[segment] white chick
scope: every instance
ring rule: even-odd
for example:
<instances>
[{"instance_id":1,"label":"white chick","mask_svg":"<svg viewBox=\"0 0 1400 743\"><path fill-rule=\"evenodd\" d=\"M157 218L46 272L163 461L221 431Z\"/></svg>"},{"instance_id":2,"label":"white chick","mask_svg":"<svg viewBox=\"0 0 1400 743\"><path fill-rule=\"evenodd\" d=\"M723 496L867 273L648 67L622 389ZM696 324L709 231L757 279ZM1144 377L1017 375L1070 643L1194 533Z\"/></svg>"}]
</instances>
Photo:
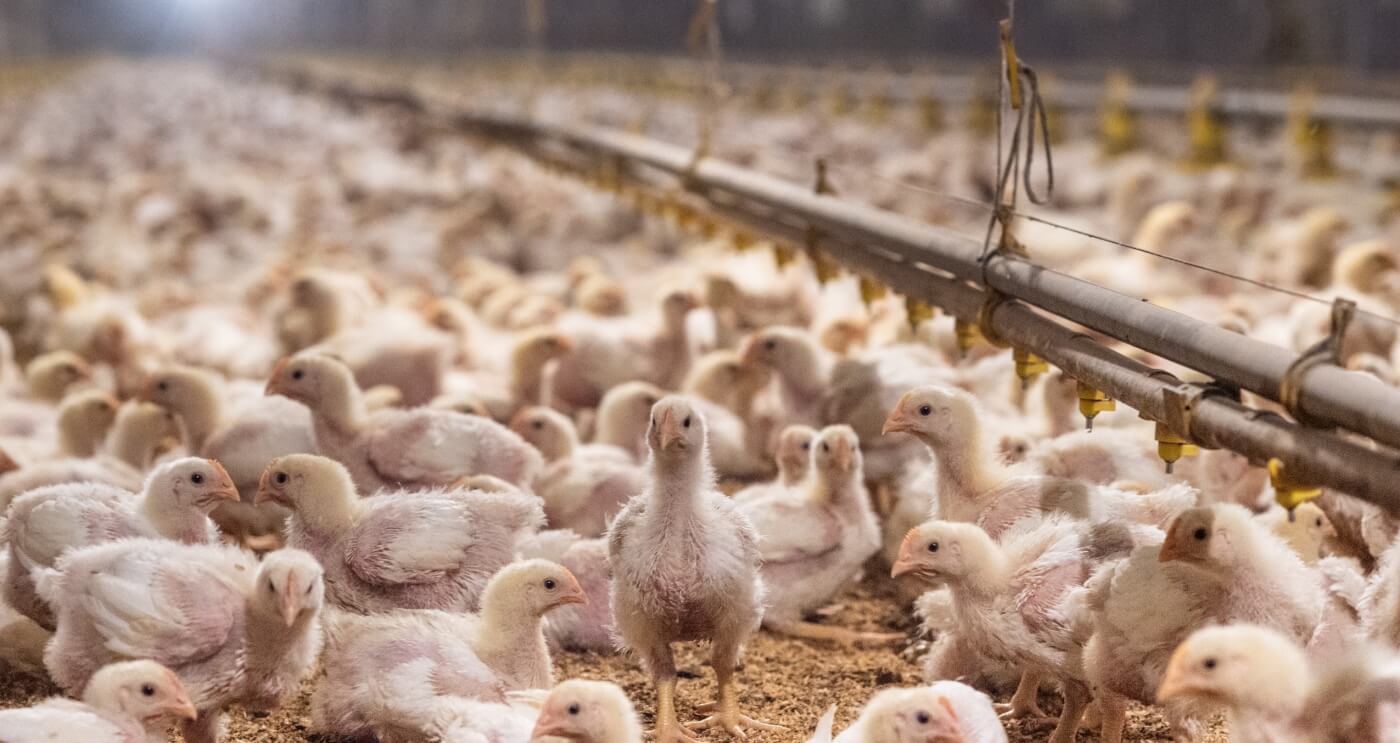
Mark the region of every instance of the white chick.
<instances>
[{"instance_id":1,"label":"white chick","mask_svg":"<svg viewBox=\"0 0 1400 743\"><path fill-rule=\"evenodd\" d=\"M83 691L81 702L55 697L33 707L0 711L0 739L10 743L46 743L63 740L80 740L86 743L127 743L164 741L165 726L173 719L192 720L196 715L196 710L179 680L171 671L152 661L139 660L111 664L96 673Z\"/></svg>"},{"instance_id":2,"label":"white chick","mask_svg":"<svg viewBox=\"0 0 1400 743\"><path fill-rule=\"evenodd\" d=\"M977 525L945 521L928 521L910 532L891 571L892 578L909 572L950 588L958 632L989 658L1018 665L1026 671L1012 703L1011 714L1026 714L1034 710L1039 675L1049 675L1061 684L1066 706L1050 740L1061 743L1073 740L1090 693L1080 660L1085 637L1074 631L1082 609L1075 596L1096 569L1108 561L1128 556L1138 535L1122 524L1101 523L1091 526L1057 516L1038 523L1030 522L1005 534L1000 545Z\"/></svg>"},{"instance_id":3,"label":"white chick","mask_svg":"<svg viewBox=\"0 0 1400 743\"><path fill-rule=\"evenodd\" d=\"M640 743L643 739L642 729L632 704L620 687L608 682L576 679L560 683L552 689L546 698L531 736L532 742L552 738L561 738L582 743Z\"/></svg>"},{"instance_id":4,"label":"white chick","mask_svg":"<svg viewBox=\"0 0 1400 743\"><path fill-rule=\"evenodd\" d=\"M810 478L792 491L738 502L738 511L749 519L758 531L764 584L770 588L762 625L777 633L845 642L889 642L903 635L860 632L803 621L804 613L822 607L859 578L864 563L880 549L880 533L864 484L858 438L847 425L825 427L814 441Z\"/></svg>"},{"instance_id":5,"label":"white chick","mask_svg":"<svg viewBox=\"0 0 1400 743\"><path fill-rule=\"evenodd\" d=\"M680 641L710 640L719 691L716 715L695 724L700 728L719 727L738 737L745 728L767 730L778 727L748 717L739 708L734 672L743 644L761 621L764 590L759 570L761 560L754 528L715 487L706 444L706 420L685 397L670 396L656 402L646 440L652 452L647 489L628 503L609 529L609 558L614 572L612 606L620 644L638 655L658 690L656 737L662 743L694 739L675 717L674 701L676 670L670 644Z\"/></svg>"},{"instance_id":6,"label":"white chick","mask_svg":"<svg viewBox=\"0 0 1400 743\"><path fill-rule=\"evenodd\" d=\"M924 687L885 689L874 695L851 726L833 739L832 728L835 705L826 712L808 743L1005 743L1008 736L988 696L957 681L939 681Z\"/></svg>"}]
</instances>

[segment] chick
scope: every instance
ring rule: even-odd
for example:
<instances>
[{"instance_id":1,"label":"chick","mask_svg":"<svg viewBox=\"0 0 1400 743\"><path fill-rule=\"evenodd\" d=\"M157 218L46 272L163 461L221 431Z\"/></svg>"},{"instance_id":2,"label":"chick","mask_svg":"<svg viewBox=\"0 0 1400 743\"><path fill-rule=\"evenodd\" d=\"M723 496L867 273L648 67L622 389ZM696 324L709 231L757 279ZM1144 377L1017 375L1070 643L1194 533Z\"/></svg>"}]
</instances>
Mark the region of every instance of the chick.
<instances>
[{"instance_id":1,"label":"chick","mask_svg":"<svg viewBox=\"0 0 1400 743\"><path fill-rule=\"evenodd\" d=\"M1304 646L1312 641L1324 614L1326 595L1319 575L1307 567L1287 545L1254 520L1248 509L1232 504L1218 504L1212 507L1191 509L1184 512L1170 525L1159 555L1160 562L1177 561L1220 583L1225 588L1221 611L1226 621L1253 623L1275 628Z\"/></svg>"},{"instance_id":2,"label":"chick","mask_svg":"<svg viewBox=\"0 0 1400 743\"><path fill-rule=\"evenodd\" d=\"M259 477L270 459L288 454L315 452L316 446L310 413L305 406L283 398L265 397L246 400L232 410L221 393L219 381L212 373L191 367L175 367L158 371L149 378L144 391L144 398L169 410L179 417L188 450L221 461L232 476L240 494L239 502L225 505L215 512L214 518L228 532L241 540L279 534L286 515L284 510L275 507L259 508L253 503Z\"/></svg>"},{"instance_id":3,"label":"chick","mask_svg":"<svg viewBox=\"0 0 1400 743\"><path fill-rule=\"evenodd\" d=\"M776 480L746 486L732 496L735 503L743 503L750 500L765 498L772 495L787 493L804 481L810 473L813 444L818 435L817 429L803 425L793 425L786 428L779 437L774 459L778 472Z\"/></svg>"},{"instance_id":4,"label":"chick","mask_svg":"<svg viewBox=\"0 0 1400 743\"><path fill-rule=\"evenodd\" d=\"M1230 740L1242 743L1265 743L1269 741L1298 740L1293 724L1306 699L1310 679L1306 656L1297 644L1279 632L1252 625L1235 625L1206 628L1193 633L1173 653L1157 695L1158 701L1165 702L1183 698L1224 705L1230 712Z\"/></svg>"},{"instance_id":5,"label":"chick","mask_svg":"<svg viewBox=\"0 0 1400 743\"><path fill-rule=\"evenodd\" d=\"M639 743L643 740L642 729L632 704L620 687L607 682L576 679L560 683L551 690L545 700L531 736L532 742L550 738L560 738L586 743Z\"/></svg>"},{"instance_id":6,"label":"chick","mask_svg":"<svg viewBox=\"0 0 1400 743\"><path fill-rule=\"evenodd\" d=\"M164 741L165 728L171 719L192 720L197 713L179 679L167 669L152 661L139 660L111 664L96 673L83 691L81 702L55 697L33 707L0 711L0 738L9 743L42 743L61 740L81 740L87 743L123 743Z\"/></svg>"},{"instance_id":7,"label":"chick","mask_svg":"<svg viewBox=\"0 0 1400 743\"><path fill-rule=\"evenodd\" d=\"M0 601L0 671L8 670L43 677L43 650L52 635L32 620L22 615L4 601ZM0 581L8 582L11 558L8 551L0 553Z\"/></svg>"},{"instance_id":8,"label":"chick","mask_svg":"<svg viewBox=\"0 0 1400 743\"><path fill-rule=\"evenodd\" d=\"M60 404L57 424L60 440L60 450L63 455L73 457L91 457L95 455L115 422L119 403L113 396L99 389L85 389L65 396Z\"/></svg>"},{"instance_id":9,"label":"chick","mask_svg":"<svg viewBox=\"0 0 1400 743\"><path fill-rule=\"evenodd\" d=\"M777 428L793 424L820 425L824 422L823 407L831 379L833 361L806 330L785 327L771 327L755 333L744 342L741 351L741 361L746 366L763 368L772 374L775 395L756 411L773 416Z\"/></svg>"},{"instance_id":10,"label":"chick","mask_svg":"<svg viewBox=\"0 0 1400 743\"><path fill-rule=\"evenodd\" d=\"M543 499L547 522L553 528L570 529L585 537L596 537L603 534L608 523L625 502L642 490L644 479L642 469L632 461L631 454L615 446L597 444L580 445L572 422L562 414L548 408L532 407L523 409L512 421L511 428L543 453L548 464L534 484L534 492Z\"/></svg>"},{"instance_id":11,"label":"chick","mask_svg":"<svg viewBox=\"0 0 1400 743\"><path fill-rule=\"evenodd\" d=\"M711 663L715 670L720 691L716 714L695 724L700 729L719 727L739 738L745 729L773 730L779 727L749 717L740 710L733 675L743 643L761 622L764 590L759 571L761 559L755 529L722 494L716 492L707 449L705 419L686 398L670 395L654 405L646 439L653 456L648 465L648 488L627 504L609 529L609 557L614 573L611 601L620 644L638 655L658 690L656 738L663 743L694 738L677 720L674 705L676 671L670 644L680 641L707 640L712 643Z\"/></svg>"},{"instance_id":12,"label":"chick","mask_svg":"<svg viewBox=\"0 0 1400 743\"><path fill-rule=\"evenodd\" d=\"M1322 557L1324 546L1327 540L1336 536L1336 532L1324 511L1312 502L1304 502L1293 509L1291 513L1281 508L1275 508L1257 516L1277 536L1284 540L1303 562L1310 565L1315 563Z\"/></svg>"},{"instance_id":13,"label":"chick","mask_svg":"<svg viewBox=\"0 0 1400 743\"><path fill-rule=\"evenodd\" d=\"M1400 547L1392 547L1383 556L1368 582L1358 608L1363 629L1367 637L1374 641L1395 649L1400 649Z\"/></svg>"},{"instance_id":14,"label":"chick","mask_svg":"<svg viewBox=\"0 0 1400 743\"><path fill-rule=\"evenodd\" d=\"M1084 650L1084 666L1102 715L1101 738L1105 743L1118 743L1122 740L1128 698L1148 704L1154 702L1172 650L1193 631L1205 625L1223 620L1224 585L1205 574L1174 560L1160 560L1161 545L1146 544L1135 549L1129 558L1106 567L1086 583L1086 601L1091 618L1084 631L1093 632ZM1194 740L1204 736L1210 710L1188 700L1168 700L1161 709L1175 737Z\"/></svg>"},{"instance_id":15,"label":"chick","mask_svg":"<svg viewBox=\"0 0 1400 743\"><path fill-rule=\"evenodd\" d=\"M200 716L183 724L184 739L190 743L214 743L222 737L222 709L235 703L254 710L271 711L293 697L312 669L321 647L320 614L324 594L323 571L311 556L298 550L278 550L257 564L248 553L230 547L138 539L91 547L67 554L39 590L56 608L59 629L45 652L45 665L54 681L70 692L79 691L103 664L124 659L153 659L178 674Z\"/></svg>"},{"instance_id":16,"label":"chick","mask_svg":"<svg viewBox=\"0 0 1400 743\"><path fill-rule=\"evenodd\" d=\"M994 455L990 440L985 436L974 398L960 390L933 385L914 389L903 396L886 421L883 432L908 432L921 439L937 462L937 517L945 520L977 523L995 538L1021 518L1055 511L1092 520L1123 519L1163 525L1178 513L1196 504L1196 490L1182 483L1151 494L1132 493L1039 474L1000 463Z\"/></svg>"},{"instance_id":17,"label":"chick","mask_svg":"<svg viewBox=\"0 0 1400 743\"><path fill-rule=\"evenodd\" d=\"M769 589L763 620L764 627L782 634L852 643L860 641L885 642L901 639L903 635L859 632L802 621L804 613L824 606L860 577L863 564L880 549L880 533L864 484L858 438L848 426L830 426L821 431L812 450L812 474L803 487L784 493L738 502L738 511L750 520L758 531L763 583Z\"/></svg>"},{"instance_id":18,"label":"chick","mask_svg":"<svg viewBox=\"0 0 1400 743\"><path fill-rule=\"evenodd\" d=\"M573 349L573 342L565 335L548 327L524 332L517 336L511 349L509 361L510 390L516 405L532 405L541 402L542 388L542 378L546 367L550 362L558 359Z\"/></svg>"},{"instance_id":19,"label":"chick","mask_svg":"<svg viewBox=\"0 0 1400 743\"><path fill-rule=\"evenodd\" d=\"M346 468L331 459L299 453L272 460L261 479L256 502L273 501L291 510L287 531L287 544L311 553L326 566L329 602L342 610L371 613L401 608L459 610L474 610L491 575L511 561L518 537L536 531L544 519L537 498L517 493L490 493L456 489L415 492L386 492L367 498L357 498Z\"/></svg>"},{"instance_id":20,"label":"chick","mask_svg":"<svg viewBox=\"0 0 1400 743\"><path fill-rule=\"evenodd\" d=\"M319 732L352 737L376 730L382 723L373 714L386 700L373 701L372 696L388 697L394 707L426 706L423 690L415 684L379 683L402 675L433 679L428 694L501 702L510 690L547 688L553 683L550 659L543 632L544 615L561 606L586 602L582 587L566 568L544 560L529 560L505 566L487 583L478 616L439 611L399 611L365 616L341 612L327 622L326 679L313 697L313 725Z\"/></svg>"},{"instance_id":21,"label":"chick","mask_svg":"<svg viewBox=\"0 0 1400 743\"><path fill-rule=\"evenodd\" d=\"M53 629L53 615L34 593L34 571L52 567L69 550L127 537L161 537L189 544L218 542L218 531L206 515L220 503L236 499L237 493L230 478L217 461L186 457L163 466L150 475L139 498L117 488L93 483L71 483L35 489L15 499L10 508L4 534L10 549L11 568L5 588L5 600L16 609L47 629Z\"/></svg>"},{"instance_id":22,"label":"chick","mask_svg":"<svg viewBox=\"0 0 1400 743\"><path fill-rule=\"evenodd\" d=\"M143 471L150 468L160 451L180 436L178 419L169 410L152 403L137 401L128 401L120 406L111 432L105 445L109 453L127 464Z\"/></svg>"},{"instance_id":23,"label":"chick","mask_svg":"<svg viewBox=\"0 0 1400 743\"><path fill-rule=\"evenodd\" d=\"M517 485L529 484L544 466L541 454L513 432L492 420L437 409L383 410L370 414L347 366L332 357L304 353L282 360L270 375L266 393L284 395L308 406L312 412L318 451L346 465L359 491L365 495L385 487L445 485L470 474L491 474Z\"/></svg>"},{"instance_id":24,"label":"chick","mask_svg":"<svg viewBox=\"0 0 1400 743\"><path fill-rule=\"evenodd\" d=\"M637 462L645 461L647 451L645 439L652 408L665 394L659 387L645 382L628 382L612 388L605 393L598 407L594 442L615 446L632 453Z\"/></svg>"},{"instance_id":25,"label":"chick","mask_svg":"<svg viewBox=\"0 0 1400 743\"><path fill-rule=\"evenodd\" d=\"M730 350L718 350L705 355L696 361L682 385L685 394L704 398L725 407L745 419L749 418L754 398L770 382L770 374L766 368L760 365L744 365L738 353Z\"/></svg>"},{"instance_id":26,"label":"chick","mask_svg":"<svg viewBox=\"0 0 1400 743\"><path fill-rule=\"evenodd\" d=\"M87 360L75 353L68 351L53 351L34 358L26 365L25 372L31 395L36 399L56 403L72 388L89 383L93 375L92 366Z\"/></svg>"},{"instance_id":27,"label":"chick","mask_svg":"<svg viewBox=\"0 0 1400 743\"><path fill-rule=\"evenodd\" d=\"M807 743L1006 743L1007 735L990 699L984 694L964 684L954 681L939 681L925 687L885 689L874 695L851 726L833 739L831 728L836 707L830 708L819 723L817 731Z\"/></svg>"},{"instance_id":28,"label":"chick","mask_svg":"<svg viewBox=\"0 0 1400 743\"><path fill-rule=\"evenodd\" d=\"M665 292L660 299L660 323L647 323L635 318L606 319L585 315L571 315L560 320L557 328L571 340L572 349L559 359L550 392L551 405L567 412L599 405L603 394L616 385L635 380L645 380L666 389L674 389L680 385L690 364L691 351L686 324L686 316L700 304L694 293L678 289Z\"/></svg>"},{"instance_id":29,"label":"chick","mask_svg":"<svg viewBox=\"0 0 1400 743\"><path fill-rule=\"evenodd\" d=\"M1074 631L1081 611L1074 594L1104 562L1128 555L1138 537L1126 526L1106 523L1090 526L1059 517L1024 525L1005 534L1000 545L977 525L944 521L928 521L910 532L891 571L892 578L909 572L949 587L958 631L987 657L1024 668L1026 675L1012 702L1012 712L1020 714L1034 709L1034 696L1040 674L1051 676L1061 683L1065 706L1050 740L1059 743L1073 741L1090 694L1080 659L1086 637Z\"/></svg>"}]
</instances>

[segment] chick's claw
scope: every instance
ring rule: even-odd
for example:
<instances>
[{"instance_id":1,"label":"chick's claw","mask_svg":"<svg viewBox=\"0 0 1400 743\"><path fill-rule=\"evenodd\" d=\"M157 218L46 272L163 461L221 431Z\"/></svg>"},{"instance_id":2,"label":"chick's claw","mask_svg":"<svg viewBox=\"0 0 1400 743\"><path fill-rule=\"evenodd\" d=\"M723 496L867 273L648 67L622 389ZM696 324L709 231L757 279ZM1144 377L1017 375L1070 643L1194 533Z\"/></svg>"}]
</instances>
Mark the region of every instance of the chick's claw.
<instances>
[{"instance_id":1,"label":"chick's claw","mask_svg":"<svg viewBox=\"0 0 1400 743\"><path fill-rule=\"evenodd\" d=\"M1000 719L1007 720L1019 719L1042 720L1049 720L1054 718L1039 708L1038 703L1033 701L1025 704L1019 703L1014 701L1010 703L995 703L994 707L999 714Z\"/></svg>"},{"instance_id":2,"label":"chick's claw","mask_svg":"<svg viewBox=\"0 0 1400 743\"><path fill-rule=\"evenodd\" d=\"M666 725L660 725L647 733L657 743L703 743L701 739L695 737L689 729L678 723L673 723Z\"/></svg>"},{"instance_id":3,"label":"chick's claw","mask_svg":"<svg viewBox=\"0 0 1400 743\"><path fill-rule=\"evenodd\" d=\"M716 713L699 721L689 723L689 727L694 730L704 730L712 728L720 728L726 731L731 737L741 740L748 740L746 730L769 731L787 731L785 727L752 718L743 713L736 706L732 706L727 709L719 705L708 705L713 709L717 709Z\"/></svg>"}]
</instances>

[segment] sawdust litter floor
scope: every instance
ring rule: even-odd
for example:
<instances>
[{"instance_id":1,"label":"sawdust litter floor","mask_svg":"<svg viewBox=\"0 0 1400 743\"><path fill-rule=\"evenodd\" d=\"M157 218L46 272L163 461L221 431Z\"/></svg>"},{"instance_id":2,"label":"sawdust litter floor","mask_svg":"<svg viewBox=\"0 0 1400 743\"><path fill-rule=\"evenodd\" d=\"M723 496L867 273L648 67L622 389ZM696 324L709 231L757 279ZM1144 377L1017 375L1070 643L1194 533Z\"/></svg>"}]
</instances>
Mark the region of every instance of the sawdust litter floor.
<instances>
[{"instance_id":1,"label":"sawdust litter floor","mask_svg":"<svg viewBox=\"0 0 1400 743\"><path fill-rule=\"evenodd\" d=\"M789 727L789 732L753 735L755 741L805 741L818 717L829 704L838 703L837 730L844 728L876 688L920 684L916 653L905 647L853 648L789 639L762 632L751 640L740 675L742 701L751 714ZM229 715L228 740L252 743L328 743L330 739L309 734L308 690L297 700L273 715L251 716L238 709ZM913 620L884 582L867 581L843 600L841 609L825 621L862 630L914 632ZM561 653L557 657L557 677L606 679L620 684L635 702L650 727L654 698L645 675L628 658L587 653ZM682 719L694 719L694 706L715 698L716 688L704 646L679 646L677 660L682 676L677 700ZM0 673L0 708L28 705L57 691L45 682L17 673ZM1131 708L1126 741L1170 741L1167 728L1158 713L1145 707ZM1007 728L1012 742L1044 741L1053 724L1014 720ZM1042 707L1050 714L1058 712L1058 696L1042 694ZM1227 740L1217 724L1207 743L1222 743ZM1081 731L1080 741L1097 740L1097 733ZM706 739L726 740L721 733Z\"/></svg>"}]
</instances>

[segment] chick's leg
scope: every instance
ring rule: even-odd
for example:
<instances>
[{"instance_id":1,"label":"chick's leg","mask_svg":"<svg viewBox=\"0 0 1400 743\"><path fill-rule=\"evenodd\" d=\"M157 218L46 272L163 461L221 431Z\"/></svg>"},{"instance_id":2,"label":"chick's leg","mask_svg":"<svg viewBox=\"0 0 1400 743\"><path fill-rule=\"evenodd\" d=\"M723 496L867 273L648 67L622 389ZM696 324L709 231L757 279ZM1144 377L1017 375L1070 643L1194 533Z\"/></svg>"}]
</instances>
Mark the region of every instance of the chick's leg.
<instances>
[{"instance_id":1,"label":"chick's leg","mask_svg":"<svg viewBox=\"0 0 1400 743\"><path fill-rule=\"evenodd\" d=\"M726 731L732 737L742 740L747 740L746 729L765 731L785 731L786 728L749 717L740 710L734 676L739 647L737 642L716 640L712 654L712 661L719 689L719 700L714 714L690 725L694 729L701 730L718 727Z\"/></svg>"},{"instance_id":2,"label":"chick's leg","mask_svg":"<svg viewBox=\"0 0 1400 743\"><path fill-rule=\"evenodd\" d=\"M1083 716L1084 710L1090 698L1090 694L1087 686L1081 683L1067 681L1063 685L1064 708L1055 729L1049 739L1050 743L1074 743Z\"/></svg>"},{"instance_id":3,"label":"chick's leg","mask_svg":"<svg viewBox=\"0 0 1400 743\"><path fill-rule=\"evenodd\" d=\"M1039 673L1024 670L1019 684L1009 704L1000 704L996 705L1003 719L1038 718L1045 718L1049 716L1038 707L1038 693L1041 677Z\"/></svg>"},{"instance_id":4,"label":"chick's leg","mask_svg":"<svg viewBox=\"0 0 1400 743\"><path fill-rule=\"evenodd\" d=\"M657 690L657 703L655 725L652 735L657 743L699 743L699 740L678 722L675 707L676 672L669 645L646 655L647 667L651 674Z\"/></svg>"},{"instance_id":5,"label":"chick's leg","mask_svg":"<svg viewBox=\"0 0 1400 743\"><path fill-rule=\"evenodd\" d=\"M1100 739L1102 743L1121 743L1126 720L1126 697L1099 688L1098 705L1101 711Z\"/></svg>"}]
</instances>

